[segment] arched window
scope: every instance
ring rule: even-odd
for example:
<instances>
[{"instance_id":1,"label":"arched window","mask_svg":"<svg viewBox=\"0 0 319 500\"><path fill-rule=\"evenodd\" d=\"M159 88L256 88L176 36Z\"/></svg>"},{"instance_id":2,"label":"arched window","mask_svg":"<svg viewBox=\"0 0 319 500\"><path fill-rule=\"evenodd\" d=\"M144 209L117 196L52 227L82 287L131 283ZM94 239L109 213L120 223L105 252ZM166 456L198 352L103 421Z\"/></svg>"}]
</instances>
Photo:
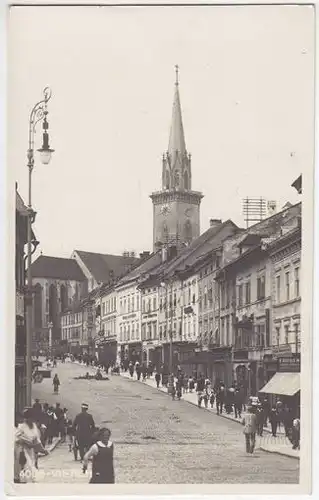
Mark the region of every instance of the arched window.
<instances>
[{"instance_id":1,"label":"arched window","mask_svg":"<svg viewBox=\"0 0 319 500\"><path fill-rule=\"evenodd\" d=\"M189 178L188 173L186 170L184 173L184 189L187 190L189 189Z\"/></svg>"},{"instance_id":2,"label":"arched window","mask_svg":"<svg viewBox=\"0 0 319 500\"><path fill-rule=\"evenodd\" d=\"M67 287L63 284L62 284L60 289L61 303L61 312L63 312L67 309L68 305L68 292Z\"/></svg>"},{"instance_id":3,"label":"arched window","mask_svg":"<svg viewBox=\"0 0 319 500\"><path fill-rule=\"evenodd\" d=\"M168 189L170 188L170 175L168 170L166 170L165 179L165 188Z\"/></svg>"},{"instance_id":4,"label":"arched window","mask_svg":"<svg viewBox=\"0 0 319 500\"><path fill-rule=\"evenodd\" d=\"M34 317L35 327L38 328L42 328L42 286L38 282L35 286L34 308Z\"/></svg>"},{"instance_id":5,"label":"arched window","mask_svg":"<svg viewBox=\"0 0 319 500\"><path fill-rule=\"evenodd\" d=\"M168 240L168 229L166 224L164 221L162 228L162 239L163 243L166 243Z\"/></svg>"},{"instance_id":6,"label":"arched window","mask_svg":"<svg viewBox=\"0 0 319 500\"><path fill-rule=\"evenodd\" d=\"M188 242L189 243L192 239L192 228L191 223L188 219L185 223L184 228L184 234L186 242Z\"/></svg>"},{"instance_id":7,"label":"arched window","mask_svg":"<svg viewBox=\"0 0 319 500\"><path fill-rule=\"evenodd\" d=\"M176 189L178 189L180 184L180 178L179 171L175 171L174 178L174 185Z\"/></svg>"},{"instance_id":8,"label":"arched window","mask_svg":"<svg viewBox=\"0 0 319 500\"><path fill-rule=\"evenodd\" d=\"M49 288L49 319L53 324L55 327L57 324L58 318L57 297L57 292L55 284L51 284Z\"/></svg>"}]
</instances>

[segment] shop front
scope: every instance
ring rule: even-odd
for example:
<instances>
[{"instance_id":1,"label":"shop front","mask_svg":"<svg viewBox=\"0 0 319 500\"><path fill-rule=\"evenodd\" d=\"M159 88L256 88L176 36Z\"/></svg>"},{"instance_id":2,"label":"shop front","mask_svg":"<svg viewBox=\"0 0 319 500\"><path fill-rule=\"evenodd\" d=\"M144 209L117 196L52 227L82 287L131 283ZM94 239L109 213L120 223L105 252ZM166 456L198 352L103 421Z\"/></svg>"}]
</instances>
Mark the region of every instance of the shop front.
<instances>
[{"instance_id":1,"label":"shop front","mask_svg":"<svg viewBox=\"0 0 319 500\"><path fill-rule=\"evenodd\" d=\"M227 387L231 385L232 381L231 352L231 348L227 347L222 347L220 348L215 348L208 351L200 351L181 362L182 367L189 376L195 374L198 376L202 374L210 379L213 385L223 382Z\"/></svg>"},{"instance_id":2,"label":"shop front","mask_svg":"<svg viewBox=\"0 0 319 500\"><path fill-rule=\"evenodd\" d=\"M274 404L276 400L280 399L284 405L287 405L292 411L294 415L300 414L300 373L296 372L277 372L266 384L259 392L262 395L269 395L272 399L271 403Z\"/></svg>"},{"instance_id":3,"label":"shop front","mask_svg":"<svg viewBox=\"0 0 319 500\"><path fill-rule=\"evenodd\" d=\"M109 337L100 339L99 343L97 347L98 351L98 359L100 363L106 366L111 366L112 364L116 364L117 350L117 340L116 336Z\"/></svg>"}]
</instances>

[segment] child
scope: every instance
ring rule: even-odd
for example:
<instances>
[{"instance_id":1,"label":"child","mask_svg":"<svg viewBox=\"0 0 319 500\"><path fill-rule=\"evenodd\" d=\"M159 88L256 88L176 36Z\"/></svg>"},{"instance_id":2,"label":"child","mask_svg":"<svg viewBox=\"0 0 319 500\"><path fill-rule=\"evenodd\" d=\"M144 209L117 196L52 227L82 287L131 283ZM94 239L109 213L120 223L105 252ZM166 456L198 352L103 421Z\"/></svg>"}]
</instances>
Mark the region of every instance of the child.
<instances>
[{"instance_id":1,"label":"child","mask_svg":"<svg viewBox=\"0 0 319 500\"><path fill-rule=\"evenodd\" d=\"M67 441L69 449L69 452L73 451L72 450L74 438L73 424L72 419L67 419L66 426Z\"/></svg>"},{"instance_id":2,"label":"child","mask_svg":"<svg viewBox=\"0 0 319 500\"><path fill-rule=\"evenodd\" d=\"M176 389L174 384L173 383L172 390L172 400L175 400L176 393Z\"/></svg>"},{"instance_id":3,"label":"child","mask_svg":"<svg viewBox=\"0 0 319 500\"><path fill-rule=\"evenodd\" d=\"M190 393L192 393L195 387L195 382L193 377L190 377L188 382L189 388Z\"/></svg>"},{"instance_id":4,"label":"child","mask_svg":"<svg viewBox=\"0 0 319 500\"><path fill-rule=\"evenodd\" d=\"M210 395L210 402L211 408L213 408L215 400L215 395L213 391L212 391Z\"/></svg>"}]
</instances>

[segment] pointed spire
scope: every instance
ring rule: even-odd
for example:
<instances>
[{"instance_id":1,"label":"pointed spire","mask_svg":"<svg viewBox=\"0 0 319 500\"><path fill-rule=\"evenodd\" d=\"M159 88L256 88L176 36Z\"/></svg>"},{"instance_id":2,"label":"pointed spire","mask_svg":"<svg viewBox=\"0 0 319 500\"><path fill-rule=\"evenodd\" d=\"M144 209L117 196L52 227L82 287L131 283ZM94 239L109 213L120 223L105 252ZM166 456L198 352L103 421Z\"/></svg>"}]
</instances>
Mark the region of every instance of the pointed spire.
<instances>
[{"instance_id":1,"label":"pointed spire","mask_svg":"<svg viewBox=\"0 0 319 500\"><path fill-rule=\"evenodd\" d=\"M175 87L175 92L173 106L172 118L170 134L169 140L168 153L171 157L171 160L174 165L175 162L176 151L183 157L186 152L186 147L183 126L182 120L182 116L179 92L179 68L177 64L175 67L176 76Z\"/></svg>"}]
</instances>

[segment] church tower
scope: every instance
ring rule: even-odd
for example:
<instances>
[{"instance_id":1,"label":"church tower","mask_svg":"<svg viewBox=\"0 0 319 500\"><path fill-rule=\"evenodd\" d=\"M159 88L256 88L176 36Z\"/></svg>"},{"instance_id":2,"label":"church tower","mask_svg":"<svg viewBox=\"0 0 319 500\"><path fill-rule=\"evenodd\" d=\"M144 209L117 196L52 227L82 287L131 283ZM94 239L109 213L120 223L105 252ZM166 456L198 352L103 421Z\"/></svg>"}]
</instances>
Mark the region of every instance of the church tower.
<instances>
[{"instance_id":1,"label":"church tower","mask_svg":"<svg viewBox=\"0 0 319 500\"><path fill-rule=\"evenodd\" d=\"M200 205L203 194L192 190L191 155L187 152L184 133L179 92L179 69L176 65L176 78L172 117L168 149L163 155L162 162L162 187L160 191L152 193L151 197L153 204L153 241L154 251L164 245L181 247L189 244L192 240L200 235Z\"/></svg>"}]
</instances>

